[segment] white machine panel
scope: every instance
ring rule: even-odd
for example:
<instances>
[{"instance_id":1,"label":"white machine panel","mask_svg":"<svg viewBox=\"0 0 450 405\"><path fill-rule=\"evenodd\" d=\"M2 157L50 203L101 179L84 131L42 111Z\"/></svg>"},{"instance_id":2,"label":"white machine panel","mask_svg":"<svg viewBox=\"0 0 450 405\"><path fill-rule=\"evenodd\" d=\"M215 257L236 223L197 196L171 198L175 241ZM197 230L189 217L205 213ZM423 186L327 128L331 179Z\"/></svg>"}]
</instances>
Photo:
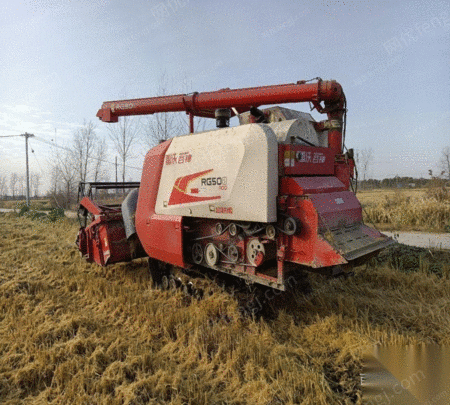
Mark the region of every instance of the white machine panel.
<instances>
[{"instance_id":1,"label":"white machine panel","mask_svg":"<svg viewBox=\"0 0 450 405\"><path fill-rule=\"evenodd\" d=\"M156 205L157 214L263 222L276 222L276 200L278 192L278 144L276 135L269 125L261 124L249 124L235 127L221 129L174 138L166 153Z\"/></svg>"}]
</instances>

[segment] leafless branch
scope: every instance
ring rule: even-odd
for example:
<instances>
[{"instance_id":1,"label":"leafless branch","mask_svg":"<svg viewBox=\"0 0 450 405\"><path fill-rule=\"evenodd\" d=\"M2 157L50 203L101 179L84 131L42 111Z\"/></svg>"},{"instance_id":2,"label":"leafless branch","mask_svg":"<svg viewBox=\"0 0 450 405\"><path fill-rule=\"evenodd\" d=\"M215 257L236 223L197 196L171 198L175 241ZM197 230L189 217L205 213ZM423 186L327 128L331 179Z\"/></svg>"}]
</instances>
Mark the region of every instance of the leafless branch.
<instances>
[{"instance_id":1,"label":"leafless branch","mask_svg":"<svg viewBox=\"0 0 450 405\"><path fill-rule=\"evenodd\" d=\"M108 134L122 162L122 181L125 181L126 169L126 163L128 159L132 157L132 148L138 141L140 133L140 121L134 118L125 116L120 118L118 123L108 124Z\"/></svg>"}]
</instances>

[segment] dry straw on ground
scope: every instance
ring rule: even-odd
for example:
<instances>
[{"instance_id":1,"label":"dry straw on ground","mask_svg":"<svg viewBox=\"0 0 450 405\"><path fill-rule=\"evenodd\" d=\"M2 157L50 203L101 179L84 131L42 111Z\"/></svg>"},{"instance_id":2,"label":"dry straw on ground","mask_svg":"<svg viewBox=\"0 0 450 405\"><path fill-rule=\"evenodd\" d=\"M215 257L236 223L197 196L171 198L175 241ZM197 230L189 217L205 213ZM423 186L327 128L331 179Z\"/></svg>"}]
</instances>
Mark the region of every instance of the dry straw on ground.
<instances>
[{"instance_id":1,"label":"dry straw on ground","mask_svg":"<svg viewBox=\"0 0 450 405\"><path fill-rule=\"evenodd\" d=\"M361 403L359 380L361 348L377 342L415 343L424 342L450 343L450 282L447 275L433 274L422 268L408 273L382 266L357 269L353 278L328 280L320 276L311 277L312 292L307 295L298 294L279 304L279 312L274 319L241 319L235 298L215 287L215 293L200 301L191 301L181 295L152 289L145 260L113 266L105 270L81 260L74 244L77 226L68 222L46 225L10 215L1 215L0 245L0 404L336 404Z\"/></svg>"}]
</instances>

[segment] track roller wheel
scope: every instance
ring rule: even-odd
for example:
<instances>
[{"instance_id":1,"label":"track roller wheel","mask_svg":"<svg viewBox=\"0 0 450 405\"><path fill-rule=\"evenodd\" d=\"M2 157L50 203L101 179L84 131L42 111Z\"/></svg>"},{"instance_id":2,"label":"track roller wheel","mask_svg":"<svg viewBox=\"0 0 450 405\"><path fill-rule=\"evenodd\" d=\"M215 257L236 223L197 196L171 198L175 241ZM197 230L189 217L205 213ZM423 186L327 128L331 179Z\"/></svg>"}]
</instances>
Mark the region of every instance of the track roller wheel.
<instances>
[{"instance_id":1,"label":"track roller wheel","mask_svg":"<svg viewBox=\"0 0 450 405\"><path fill-rule=\"evenodd\" d=\"M217 223L215 226L216 233L219 235L221 235L223 233L224 229L223 224L221 223Z\"/></svg>"},{"instance_id":2,"label":"track roller wheel","mask_svg":"<svg viewBox=\"0 0 450 405\"><path fill-rule=\"evenodd\" d=\"M272 240L275 239L276 234L276 230L274 226L272 225L268 225L267 227L266 225L266 230L265 230L267 238Z\"/></svg>"},{"instance_id":3,"label":"track roller wheel","mask_svg":"<svg viewBox=\"0 0 450 405\"><path fill-rule=\"evenodd\" d=\"M163 290L167 290L169 289L170 281L169 276L165 274L161 277L161 289Z\"/></svg>"},{"instance_id":4,"label":"track roller wheel","mask_svg":"<svg viewBox=\"0 0 450 405\"><path fill-rule=\"evenodd\" d=\"M194 288L192 282L187 282L189 283L184 284L182 288L183 292L185 296L192 296L194 291Z\"/></svg>"},{"instance_id":5,"label":"track roller wheel","mask_svg":"<svg viewBox=\"0 0 450 405\"><path fill-rule=\"evenodd\" d=\"M155 287L163 287L163 278L166 278L168 284L168 279L170 275L170 267L165 263L153 258L148 258L148 266L150 274L152 278L154 288Z\"/></svg>"},{"instance_id":6,"label":"track roller wheel","mask_svg":"<svg viewBox=\"0 0 450 405\"><path fill-rule=\"evenodd\" d=\"M264 260L265 254L265 250L264 246L259 239L255 238L255 239L250 240L247 245L247 257L248 261L251 265L256 267L262 264Z\"/></svg>"},{"instance_id":7,"label":"track roller wheel","mask_svg":"<svg viewBox=\"0 0 450 405\"><path fill-rule=\"evenodd\" d=\"M169 289L173 291L175 291L181 287L182 286L182 282L181 279L173 277L172 276L169 280Z\"/></svg>"}]
</instances>

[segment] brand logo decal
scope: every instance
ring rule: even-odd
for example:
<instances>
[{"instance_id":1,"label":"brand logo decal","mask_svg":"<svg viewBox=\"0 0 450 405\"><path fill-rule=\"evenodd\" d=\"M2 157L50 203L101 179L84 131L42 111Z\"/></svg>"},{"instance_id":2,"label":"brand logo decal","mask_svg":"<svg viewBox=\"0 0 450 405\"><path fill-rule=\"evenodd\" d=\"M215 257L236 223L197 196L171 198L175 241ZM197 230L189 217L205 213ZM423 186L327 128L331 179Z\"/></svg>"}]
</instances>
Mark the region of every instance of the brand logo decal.
<instances>
[{"instance_id":1,"label":"brand logo decal","mask_svg":"<svg viewBox=\"0 0 450 405\"><path fill-rule=\"evenodd\" d=\"M216 207L215 212L215 213L220 214L233 214L233 210L232 207Z\"/></svg>"},{"instance_id":2,"label":"brand logo decal","mask_svg":"<svg viewBox=\"0 0 450 405\"><path fill-rule=\"evenodd\" d=\"M221 185L227 185L227 177L210 177L206 178L202 178L201 180L201 184L202 186Z\"/></svg>"},{"instance_id":3,"label":"brand logo decal","mask_svg":"<svg viewBox=\"0 0 450 405\"><path fill-rule=\"evenodd\" d=\"M176 153L169 154L165 156L165 164L167 165L180 164L189 163L192 159L192 155L188 152L183 152L178 154Z\"/></svg>"},{"instance_id":4,"label":"brand logo decal","mask_svg":"<svg viewBox=\"0 0 450 405\"><path fill-rule=\"evenodd\" d=\"M190 194L198 194L199 192L198 188L191 188L189 193L188 189L189 183L196 179L205 175L212 172L214 170L212 169L204 171L195 173L181 177L177 178L173 187L169 200L168 205L177 205L198 202L214 200L221 198L221 196L202 197L193 195Z\"/></svg>"},{"instance_id":5,"label":"brand logo decal","mask_svg":"<svg viewBox=\"0 0 450 405\"><path fill-rule=\"evenodd\" d=\"M313 153L311 152L297 151L295 156L297 161L301 163L311 163L316 164L325 163L326 159L326 157L323 153L319 152L315 152Z\"/></svg>"}]
</instances>

